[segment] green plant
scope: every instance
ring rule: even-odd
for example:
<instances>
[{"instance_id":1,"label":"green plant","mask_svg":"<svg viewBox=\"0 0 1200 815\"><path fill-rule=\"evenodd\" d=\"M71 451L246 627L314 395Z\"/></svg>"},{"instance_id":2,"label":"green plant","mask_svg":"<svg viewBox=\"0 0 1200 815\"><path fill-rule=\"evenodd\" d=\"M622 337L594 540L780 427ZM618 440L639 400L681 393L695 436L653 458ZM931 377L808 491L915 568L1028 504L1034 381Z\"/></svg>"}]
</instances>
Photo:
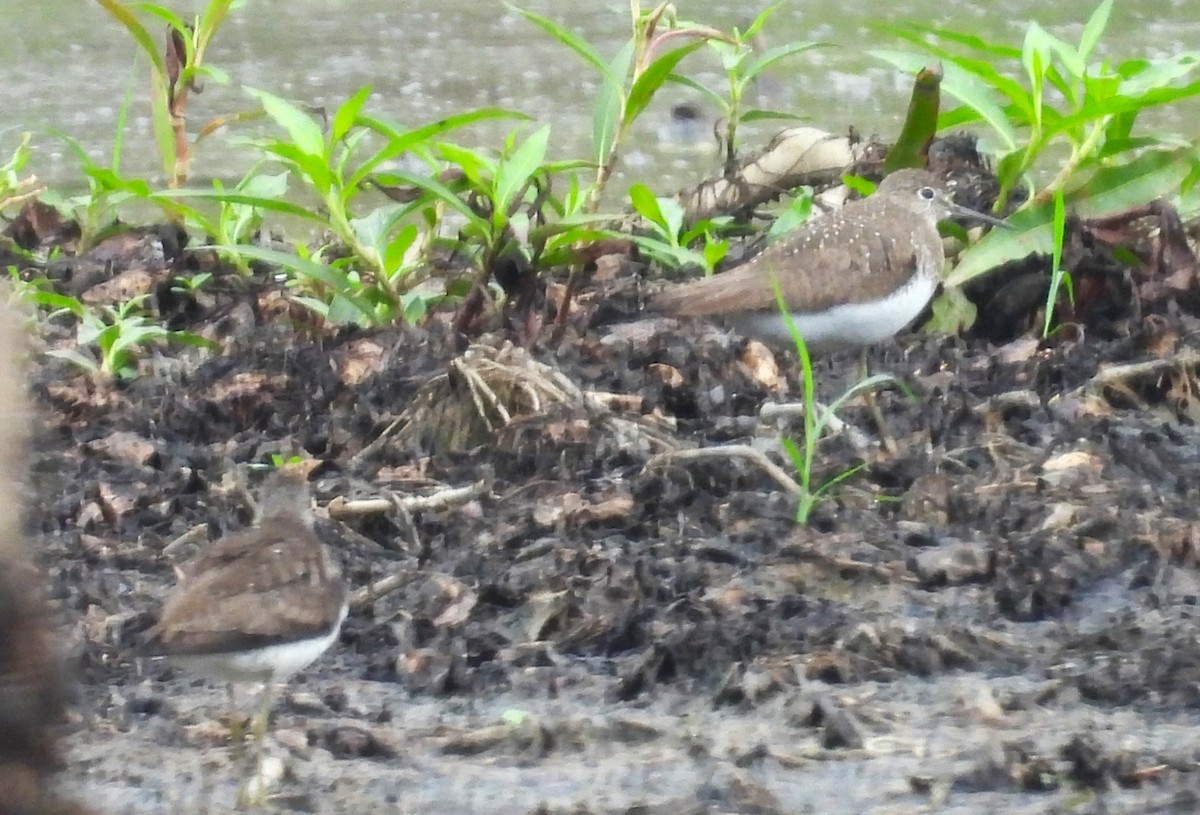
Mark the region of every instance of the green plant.
<instances>
[{"instance_id":1,"label":"green plant","mask_svg":"<svg viewBox=\"0 0 1200 815\"><path fill-rule=\"evenodd\" d=\"M662 265L671 268L694 264L704 270L705 275L711 275L728 250L729 242L718 237L720 231L731 223L732 218L727 216L701 220L685 229L685 211L675 198L657 198L649 188L641 184L634 184L630 189L630 199L635 209L653 234L649 235L634 234L633 239L645 254ZM704 241L701 250L690 248L696 241Z\"/></svg>"},{"instance_id":2,"label":"green plant","mask_svg":"<svg viewBox=\"0 0 1200 815\"><path fill-rule=\"evenodd\" d=\"M76 222L81 230L77 250L81 255L103 238L116 219L117 207L134 194L127 187L126 180L119 175L128 115L132 94L132 83L127 89L117 112L117 119L108 168L96 162L79 142L67 134L55 131L75 155L88 182L88 191L82 195L65 197L53 190L48 190L41 196L42 200Z\"/></svg>"},{"instance_id":3,"label":"green plant","mask_svg":"<svg viewBox=\"0 0 1200 815\"><path fill-rule=\"evenodd\" d=\"M22 177L22 173L31 156L31 151L29 147L30 133L24 133L7 161L0 165L0 211L12 206L21 204L38 195L41 190L36 187L36 177Z\"/></svg>"},{"instance_id":4,"label":"green plant","mask_svg":"<svg viewBox=\"0 0 1200 815\"><path fill-rule=\"evenodd\" d=\"M197 292L202 290L211 280L213 276L211 272L202 272L191 275L187 275L179 276L174 278L173 288L179 291L186 292Z\"/></svg>"},{"instance_id":5,"label":"green plant","mask_svg":"<svg viewBox=\"0 0 1200 815\"><path fill-rule=\"evenodd\" d=\"M248 260L237 248L253 240L262 227L265 212L269 211L311 220L317 219L317 215L306 208L287 201L289 172L285 171L273 174L264 172L260 163L253 166L233 188L227 190L219 179L214 179L212 190L175 189L171 190L152 190L141 181L126 182L125 188L134 195L162 208L174 219L208 236L209 243L223 259L233 264L239 273L247 277L251 272ZM203 204L216 201L217 215L213 218Z\"/></svg>"},{"instance_id":6,"label":"green plant","mask_svg":"<svg viewBox=\"0 0 1200 815\"><path fill-rule=\"evenodd\" d=\"M430 194L432 198L456 211L465 221L456 248L478 257L477 266L489 274L499 258L522 247L514 231L527 232L532 225L546 220L542 208L547 198L540 193L549 185L549 177L557 169L546 165L550 126L544 126L536 130L523 141L518 143L515 133L509 135L501 155L494 159L482 152L447 142L438 142L433 147L433 155L457 171L458 181L446 184L413 174L380 174L380 178L391 183L403 181Z\"/></svg>"},{"instance_id":7,"label":"green plant","mask_svg":"<svg viewBox=\"0 0 1200 815\"><path fill-rule=\"evenodd\" d=\"M795 522L806 525L813 510L831 489L861 470L864 465L854 466L813 487L813 465L818 447L830 422L845 403L856 396L899 383L894 376L881 374L864 377L845 391L827 407L821 408L816 404L816 379L807 345L795 323L777 279L773 283L776 302L791 335L801 364L804 411L803 441L800 445L792 438L782 438L782 444L797 473L799 496Z\"/></svg>"},{"instance_id":8,"label":"green plant","mask_svg":"<svg viewBox=\"0 0 1200 815\"><path fill-rule=\"evenodd\" d=\"M1055 191L1054 200L1052 263L1051 268L1051 283L1047 296L1043 329L1043 337L1049 337L1054 309L1059 289L1064 284L1067 288L1068 296L1073 302L1074 294L1070 275L1061 265L1065 234L1066 213L1063 193L1060 189Z\"/></svg>"},{"instance_id":9,"label":"green plant","mask_svg":"<svg viewBox=\"0 0 1200 815\"><path fill-rule=\"evenodd\" d=\"M208 0L202 11L189 22L162 5L146 2L128 3L117 0L97 0L98 4L123 26L150 61L152 82L152 119L156 142L164 173L171 187L181 187L187 182L190 166L190 151L186 129L186 110L189 91L196 89L201 78L225 84L229 79L224 72L205 64L204 60L208 46L230 11L243 6L246 0ZM143 11L167 22L166 44L160 48L155 38L136 16L134 11Z\"/></svg>"},{"instance_id":10,"label":"green plant","mask_svg":"<svg viewBox=\"0 0 1200 815\"><path fill-rule=\"evenodd\" d=\"M812 187L804 187L791 199L787 205L778 215L767 230L766 240L770 244L808 221L812 214L813 192ZM847 179L848 186L851 179Z\"/></svg>"},{"instance_id":11,"label":"green plant","mask_svg":"<svg viewBox=\"0 0 1200 815\"><path fill-rule=\"evenodd\" d=\"M1200 55L1190 53L1152 60L1088 63L1108 23L1113 0L1103 0L1085 24L1077 47L1052 35L1035 22L1029 24L1021 47L996 44L967 33L913 24L882 27L947 63L941 88L964 104L942 115L939 124L944 128L976 122L987 123L1000 140L996 169L1001 185L996 211L1003 211L1014 188L1028 181L1030 172L1051 147L1064 142L1070 153L1052 180L1032 197L1031 204L1049 203L1078 171L1151 147L1177 146L1179 141L1155 134L1134 137L1133 130L1138 115L1145 110L1200 94L1200 80L1181 86L1174 84L1200 68ZM907 70L916 66L913 55L878 50L874 54ZM966 51L965 56L941 44L950 43ZM1004 63L1015 63L1014 72L1005 71ZM1023 74L1024 82L1011 78L1010 73Z\"/></svg>"},{"instance_id":12,"label":"green plant","mask_svg":"<svg viewBox=\"0 0 1200 815\"><path fill-rule=\"evenodd\" d=\"M683 59L711 39L729 40L729 36L715 29L701 26L676 27L674 4L662 2L649 12L642 12L639 0L630 0L632 30L630 38L615 56L607 60L582 38L549 19L507 3L508 7L520 14L569 48L597 71L601 78L601 89L593 107L592 160L596 168L595 178L588 192L587 212L598 212L601 195L618 164L621 149L630 128ZM678 40L692 41L664 52L664 48Z\"/></svg>"},{"instance_id":13,"label":"green plant","mask_svg":"<svg viewBox=\"0 0 1200 815\"><path fill-rule=\"evenodd\" d=\"M215 349L215 343L191 333L170 330L152 320L142 310L142 304L149 295L141 295L116 306L105 306L95 309L89 308L74 298L43 290L31 293L30 298L35 303L69 312L77 318L76 348L49 350L49 355L66 360L104 381L132 379L137 375L137 362L150 346L165 341L176 342L194 346Z\"/></svg>"},{"instance_id":14,"label":"green plant","mask_svg":"<svg viewBox=\"0 0 1200 815\"><path fill-rule=\"evenodd\" d=\"M227 195L221 181L214 179L213 187L220 205L214 231L210 231L213 242L222 247L231 247L249 242L262 227L265 208L262 201L283 201L288 191L288 172L272 174L262 172L257 166L252 168L232 190L233 195Z\"/></svg>"},{"instance_id":15,"label":"green plant","mask_svg":"<svg viewBox=\"0 0 1200 815\"><path fill-rule=\"evenodd\" d=\"M1085 24L1077 46L1064 42L1031 21L1020 47L993 43L967 33L911 24L883 27L944 62L940 89L960 101L962 106L942 113L937 124L944 128L980 122L990 127L998 142L995 165L1001 188L994 210L1004 211L1014 190L1025 186L1031 193L1020 209L1006 219L1010 229L994 230L963 254L945 281L947 292L1007 262L1037 252L1054 257L1045 329L1049 327L1060 282L1071 283L1060 269L1063 216L1068 207L1085 219L1127 210L1159 197L1184 196L1200 176L1200 148L1194 142L1159 133L1134 134L1137 117L1146 110L1200 95L1200 81L1181 82L1194 75L1200 64L1198 52L1118 62L1096 61L1092 56L1109 22L1113 2L1103 0ZM875 55L906 70L916 70L927 56L876 50ZM1035 171L1055 152L1068 152L1044 186L1034 188Z\"/></svg>"},{"instance_id":16,"label":"green plant","mask_svg":"<svg viewBox=\"0 0 1200 815\"><path fill-rule=\"evenodd\" d=\"M788 58L826 44L814 41L788 43L759 52L753 44L772 14L782 6L783 2L777 2L763 9L744 31L734 28L730 34L720 37L706 36L707 45L717 52L727 83L725 95L686 76L671 75L672 80L696 90L716 106L725 125L724 145L726 170L732 170L736 157L738 128L743 124L765 120L797 120L799 116L786 112L746 107L752 84L766 71ZM680 24L686 28L696 28L707 34L711 31L708 27Z\"/></svg>"},{"instance_id":17,"label":"green plant","mask_svg":"<svg viewBox=\"0 0 1200 815\"><path fill-rule=\"evenodd\" d=\"M409 217L422 218L428 235L435 232L442 208L449 206L470 220L476 213L454 190L434 178L394 172L389 177L413 183L419 191L410 201L384 204L359 217L354 212L357 199L366 188L380 185L380 166L408 152L432 161L436 138L455 129L492 118L522 118L510 110L483 109L457 115L418 129L403 130L361 112L371 90L363 87L335 111L327 132L305 111L286 100L261 90L248 90L260 101L267 116L278 125L285 135L258 140L253 144L286 168L316 195L318 206L301 206L296 214L325 225L348 254L321 262L333 245L320 248L313 259L243 245L237 249L244 256L281 264L296 275L315 295L301 300L332 321L375 325L392 322L399 318L414 319L422 314L431 295L416 288L421 281L413 273L422 266L416 253L429 244ZM279 201L251 195L188 191L188 195L201 195L223 201L278 208ZM505 195L513 195L520 190L507 187L512 178L503 178ZM372 144L364 158L358 156Z\"/></svg>"},{"instance_id":18,"label":"green plant","mask_svg":"<svg viewBox=\"0 0 1200 815\"><path fill-rule=\"evenodd\" d=\"M47 294L57 298L53 282L43 276L28 279L23 276L21 268L15 265L9 265L6 270L9 283L8 298L9 303L22 303L32 307L45 304L44 299Z\"/></svg>"}]
</instances>

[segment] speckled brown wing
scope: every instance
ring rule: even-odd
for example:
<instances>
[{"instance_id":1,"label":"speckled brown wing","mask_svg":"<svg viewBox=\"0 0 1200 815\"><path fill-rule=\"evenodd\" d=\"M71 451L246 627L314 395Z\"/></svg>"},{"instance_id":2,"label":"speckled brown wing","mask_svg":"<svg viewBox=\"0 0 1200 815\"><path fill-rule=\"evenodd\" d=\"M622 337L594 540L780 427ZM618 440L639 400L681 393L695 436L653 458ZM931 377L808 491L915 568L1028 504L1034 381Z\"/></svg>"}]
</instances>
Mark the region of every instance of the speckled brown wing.
<instances>
[{"instance_id":1,"label":"speckled brown wing","mask_svg":"<svg viewBox=\"0 0 1200 815\"><path fill-rule=\"evenodd\" d=\"M905 208L884 203L867 208L861 200L847 205L843 211L801 228L795 234L771 246L745 264L722 274L672 287L659 293L650 303L651 309L678 316L711 317L776 309L772 278L778 278L785 298L795 311L814 312L852 301L876 300L890 293L913 274L922 242L940 252L941 244L934 227ZM878 229L881 222L889 223L889 230Z\"/></svg>"},{"instance_id":2,"label":"speckled brown wing","mask_svg":"<svg viewBox=\"0 0 1200 815\"><path fill-rule=\"evenodd\" d=\"M149 631L143 649L147 654L184 655L215 654L307 639L330 631L346 598L346 586L321 542L303 520L278 516L265 519L259 527L222 538L197 559L183 567L183 581L165 605L158 623Z\"/></svg>"}]
</instances>

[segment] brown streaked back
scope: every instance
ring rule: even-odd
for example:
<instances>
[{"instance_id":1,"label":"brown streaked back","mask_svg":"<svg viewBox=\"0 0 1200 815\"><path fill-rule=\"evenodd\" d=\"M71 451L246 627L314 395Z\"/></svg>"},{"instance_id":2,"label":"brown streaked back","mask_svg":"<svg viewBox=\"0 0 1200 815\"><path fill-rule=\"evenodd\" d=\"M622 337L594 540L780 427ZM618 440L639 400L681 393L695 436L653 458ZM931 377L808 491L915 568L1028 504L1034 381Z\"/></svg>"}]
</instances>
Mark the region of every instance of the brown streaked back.
<instances>
[{"instance_id":1,"label":"brown streaked back","mask_svg":"<svg viewBox=\"0 0 1200 815\"><path fill-rule=\"evenodd\" d=\"M841 210L811 221L738 268L711 277L668 288L652 298L649 308L675 316L712 317L776 310L773 280L777 278L785 299L794 312L820 312L845 303L878 300L893 292L919 269L932 268L939 274L945 259L936 225L939 212L919 199L916 192L925 185L941 191L943 186L928 171L904 170L886 178L872 197L848 203Z\"/></svg>"},{"instance_id":2,"label":"brown streaked back","mask_svg":"<svg viewBox=\"0 0 1200 815\"><path fill-rule=\"evenodd\" d=\"M328 553L305 519L276 514L263 519L263 525L219 539L208 550L182 568L181 584L165 605L158 623L150 630L144 649L148 654L177 656L215 654L303 640L330 632L346 599L346 586Z\"/></svg>"}]
</instances>

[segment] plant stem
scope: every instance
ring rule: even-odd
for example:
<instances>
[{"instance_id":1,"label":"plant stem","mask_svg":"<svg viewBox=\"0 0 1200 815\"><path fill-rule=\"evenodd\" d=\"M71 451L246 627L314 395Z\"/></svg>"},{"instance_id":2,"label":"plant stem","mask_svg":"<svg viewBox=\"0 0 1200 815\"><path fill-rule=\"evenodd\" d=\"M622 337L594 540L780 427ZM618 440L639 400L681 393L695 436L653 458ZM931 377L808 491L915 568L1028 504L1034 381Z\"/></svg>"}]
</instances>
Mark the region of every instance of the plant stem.
<instances>
[{"instance_id":1,"label":"plant stem","mask_svg":"<svg viewBox=\"0 0 1200 815\"><path fill-rule=\"evenodd\" d=\"M1094 124L1092 129L1088 136L1078 148L1073 148L1071 155L1062 165L1059 171L1047 186L1034 197L1034 205L1043 205L1054 199L1055 192L1064 187L1067 181L1086 157L1093 155L1098 144L1111 117L1106 117L1102 120Z\"/></svg>"}]
</instances>

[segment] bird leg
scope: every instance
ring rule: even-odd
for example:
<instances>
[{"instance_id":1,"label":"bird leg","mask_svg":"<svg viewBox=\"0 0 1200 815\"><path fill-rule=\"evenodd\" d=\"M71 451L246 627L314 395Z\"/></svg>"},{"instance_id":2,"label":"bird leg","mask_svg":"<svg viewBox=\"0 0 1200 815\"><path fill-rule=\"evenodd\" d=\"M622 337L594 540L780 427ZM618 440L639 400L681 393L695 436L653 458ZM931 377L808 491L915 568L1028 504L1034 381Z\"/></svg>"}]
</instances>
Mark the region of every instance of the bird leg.
<instances>
[{"instance_id":1,"label":"bird leg","mask_svg":"<svg viewBox=\"0 0 1200 815\"><path fill-rule=\"evenodd\" d=\"M898 448L895 440L887 426L879 406L874 388L867 388L863 394L864 401L880 435L881 444L887 453L892 456L896 455ZM860 353L859 382L865 380L868 376L868 347L864 346Z\"/></svg>"},{"instance_id":2,"label":"bird leg","mask_svg":"<svg viewBox=\"0 0 1200 815\"><path fill-rule=\"evenodd\" d=\"M259 706L251 725L251 730L254 741L254 758L250 774L239 788L237 796L237 806L260 806L266 801L269 782L264 776L265 741L269 727L269 720L273 688L273 682L269 680L264 683Z\"/></svg>"},{"instance_id":3,"label":"bird leg","mask_svg":"<svg viewBox=\"0 0 1200 815\"><path fill-rule=\"evenodd\" d=\"M227 724L230 742L239 754L244 742L245 735L243 719L237 707L235 685L231 682L227 682L226 687L227 702L228 706Z\"/></svg>"}]
</instances>

